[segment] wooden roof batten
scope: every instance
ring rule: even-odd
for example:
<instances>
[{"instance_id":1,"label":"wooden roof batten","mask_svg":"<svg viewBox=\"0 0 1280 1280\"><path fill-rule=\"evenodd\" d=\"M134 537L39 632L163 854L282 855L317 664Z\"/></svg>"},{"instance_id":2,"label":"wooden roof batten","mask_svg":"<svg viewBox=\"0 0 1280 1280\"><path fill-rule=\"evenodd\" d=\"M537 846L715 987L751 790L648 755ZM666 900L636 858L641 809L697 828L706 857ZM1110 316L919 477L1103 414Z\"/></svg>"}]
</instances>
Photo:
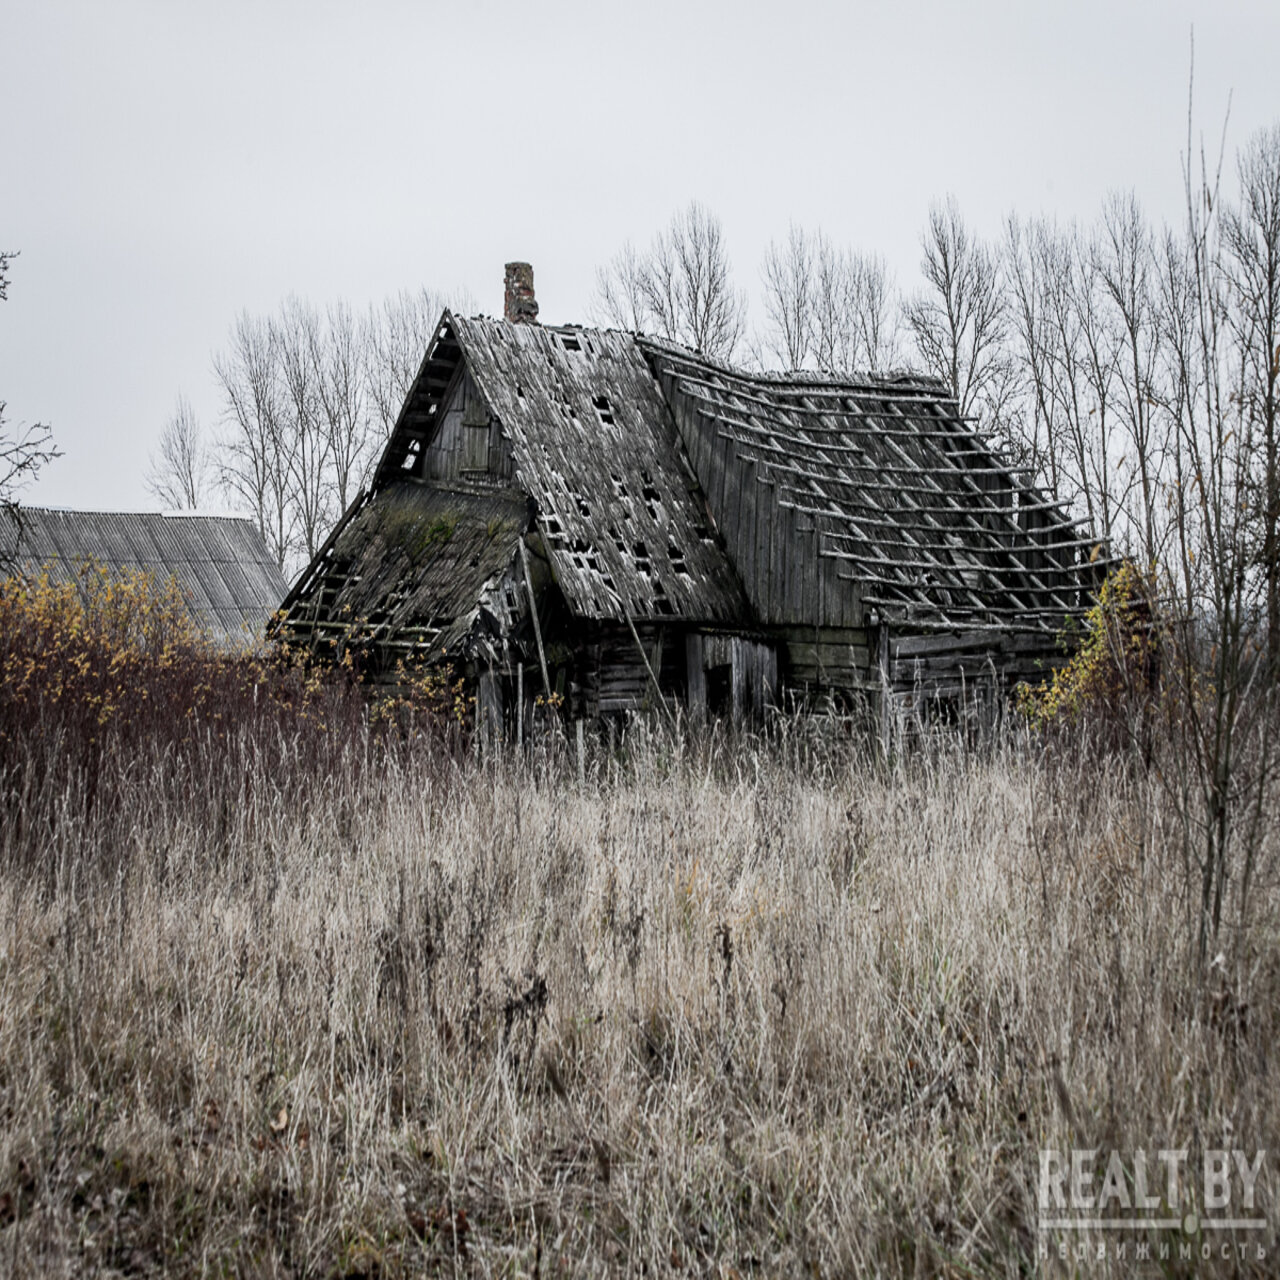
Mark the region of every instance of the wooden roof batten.
<instances>
[{"instance_id":1,"label":"wooden roof batten","mask_svg":"<svg viewBox=\"0 0 1280 1280\"><path fill-rule=\"evenodd\" d=\"M1063 507L1032 484L964 419L948 389L937 380L908 375L835 377L826 375L746 373L656 339L642 341L669 395L683 400L694 422L704 422L769 494L775 508L809 518L819 558L840 562L839 580L872 588L862 599L883 616L906 624L971 625L974 615L988 616L994 625L1040 629L1078 614L1112 558Z\"/></svg>"}]
</instances>

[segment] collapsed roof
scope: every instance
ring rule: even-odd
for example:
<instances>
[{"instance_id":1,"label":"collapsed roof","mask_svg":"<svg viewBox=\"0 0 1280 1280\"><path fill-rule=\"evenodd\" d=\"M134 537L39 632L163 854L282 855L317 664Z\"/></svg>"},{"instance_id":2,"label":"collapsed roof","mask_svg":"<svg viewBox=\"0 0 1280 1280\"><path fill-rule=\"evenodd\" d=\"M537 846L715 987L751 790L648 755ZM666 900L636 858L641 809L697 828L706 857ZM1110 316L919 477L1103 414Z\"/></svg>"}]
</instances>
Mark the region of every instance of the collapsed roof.
<instances>
[{"instance_id":1,"label":"collapsed roof","mask_svg":"<svg viewBox=\"0 0 1280 1280\"><path fill-rule=\"evenodd\" d=\"M879 618L943 627L1017 624L1019 628L1056 630L1079 609L1094 580L1101 547L961 418L954 396L936 379L910 375L850 378L747 374L668 344L645 338L641 342L671 407L695 471L703 483L753 604L764 621L836 624L853 596ZM759 554L765 529L796 547L791 557ZM800 584L777 581L777 569L792 569ZM812 575L818 585L805 594L805 575Z\"/></svg>"},{"instance_id":2,"label":"collapsed roof","mask_svg":"<svg viewBox=\"0 0 1280 1280\"><path fill-rule=\"evenodd\" d=\"M992 628L1052 634L1084 607L1104 561L1096 544L961 418L955 400L937 380L911 376L840 378L747 374L670 343L617 332L457 317L444 313L368 491L361 496L286 600L285 633L314 640L359 634L424 657L460 652L522 611L530 555L540 559L570 614L592 622L675 623L742 632L785 626L853 628L889 621L917 631Z\"/></svg>"}]
</instances>

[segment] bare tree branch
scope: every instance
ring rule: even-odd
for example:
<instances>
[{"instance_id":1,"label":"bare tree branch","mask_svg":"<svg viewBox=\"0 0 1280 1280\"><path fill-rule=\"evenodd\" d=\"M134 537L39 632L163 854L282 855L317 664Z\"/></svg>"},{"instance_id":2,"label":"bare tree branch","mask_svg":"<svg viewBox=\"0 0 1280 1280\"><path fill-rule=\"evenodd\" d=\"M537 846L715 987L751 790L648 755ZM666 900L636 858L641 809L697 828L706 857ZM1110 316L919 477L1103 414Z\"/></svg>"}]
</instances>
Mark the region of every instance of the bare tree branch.
<instances>
[{"instance_id":1,"label":"bare tree branch","mask_svg":"<svg viewBox=\"0 0 1280 1280\"><path fill-rule=\"evenodd\" d=\"M173 510L195 510L205 505L213 475L212 459L203 437L203 431L186 396L179 395L174 411L163 429L156 454L152 456L145 481L148 490L167 508Z\"/></svg>"},{"instance_id":2,"label":"bare tree branch","mask_svg":"<svg viewBox=\"0 0 1280 1280\"><path fill-rule=\"evenodd\" d=\"M761 269L765 311L768 323L763 340L766 357L786 370L798 370L806 367L812 350L816 308L814 270L814 253L810 238L803 229L793 224L783 246L770 242Z\"/></svg>"},{"instance_id":3,"label":"bare tree branch","mask_svg":"<svg viewBox=\"0 0 1280 1280\"><path fill-rule=\"evenodd\" d=\"M21 520L16 495L27 484L31 482L46 463L61 455L53 444L51 430L43 424L9 426L5 420L6 401L0 401L0 518L16 526L17 533L21 533ZM11 252L0 252L0 301L7 299L9 265L18 254ZM0 567L11 568L0 561Z\"/></svg>"},{"instance_id":4,"label":"bare tree branch","mask_svg":"<svg viewBox=\"0 0 1280 1280\"><path fill-rule=\"evenodd\" d=\"M606 320L638 332L649 332L682 343L713 358L730 359L743 336L747 301L733 284L721 224L715 216L695 201L675 215L667 228L657 234L649 250L642 255L626 245L616 258L598 273L594 310Z\"/></svg>"},{"instance_id":5,"label":"bare tree branch","mask_svg":"<svg viewBox=\"0 0 1280 1280\"><path fill-rule=\"evenodd\" d=\"M277 369L269 322L242 313L233 326L229 350L214 357L214 372L223 392L225 432L219 443L219 479L229 494L245 504L257 519L262 536L275 561L283 569L295 550L296 515L293 506L287 443L282 426L283 393Z\"/></svg>"},{"instance_id":6,"label":"bare tree branch","mask_svg":"<svg viewBox=\"0 0 1280 1280\"><path fill-rule=\"evenodd\" d=\"M999 260L988 246L974 238L965 224L953 196L944 203L933 206L922 243L925 289L906 305L905 317L924 367L950 385L964 415L981 415L997 430L1005 425L1005 409L1013 390L1013 371L1005 344L1006 318L1004 287Z\"/></svg>"}]
</instances>

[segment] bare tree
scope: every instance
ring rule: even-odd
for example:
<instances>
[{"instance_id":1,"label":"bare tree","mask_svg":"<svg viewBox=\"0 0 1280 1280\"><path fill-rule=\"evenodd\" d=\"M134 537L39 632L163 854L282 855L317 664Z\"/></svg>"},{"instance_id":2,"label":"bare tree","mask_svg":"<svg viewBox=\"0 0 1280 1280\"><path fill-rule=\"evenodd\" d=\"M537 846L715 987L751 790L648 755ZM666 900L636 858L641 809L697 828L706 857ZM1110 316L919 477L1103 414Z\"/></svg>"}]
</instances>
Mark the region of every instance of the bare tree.
<instances>
[{"instance_id":1,"label":"bare tree","mask_svg":"<svg viewBox=\"0 0 1280 1280\"><path fill-rule=\"evenodd\" d=\"M1280 123L1253 136L1239 158L1239 201L1224 211L1222 227L1232 305L1230 324L1240 370L1240 404L1257 447L1250 481L1252 506L1257 516L1257 554L1264 578L1268 663L1271 681L1280 681L1280 426L1277 422L1280 373Z\"/></svg>"},{"instance_id":2,"label":"bare tree","mask_svg":"<svg viewBox=\"0 0 1280 1280\"><path fill-rule=\"evenodd\" d=\"M953 389L963 415L980 415L998 431L1006 426L1006 409L1013 390L1013 369L1006 345L1006 313L1003 280L998 256L968 230L953 196L945 202L933 206L922 242L925 289L909 301L905 309L906 322L923 365Z\"/></svg>"},{"instance_id":3,"label":"bare tree","mask_svg":"<svg viewBox=\"0 0 1280 1280\"><path fill-rule=\"evenodd\" d=\"M717 217L695 201L673 217L668 227L657 234L649 250L641 255L628 246L605 268L598 272L595 310L608 321L638 331L653 332L717 359L731 359L744 333L746 300L733 284L722 228Z\"/></svg>"},{"instance_id":4,"label":"bare tree","mask_svg":"<svg viewBox=\"0 0 1280 1280\"><path fill-rule=\"evenodd\" d=\"M1004 250L1009 291L1009 335L1013 356L1022 365L1024 396L1017 419L1018 432L1028 466L1045 476L1054 494L1075 496L1080 489L1069 465L1069 451L1064 441L1067 434L1059 412L1059 372L1064 356L1074 346L1069 340L1064 343L1055 321L1053 299L1060 294L1062 273L1070 268L1070 262L1061 251L1061 238L1053 227L1040 220L1025 225L1015 214L1006 220ZM1074 406L1074 397L1067 397L1066 410L1069 416Z\"/></svg>"},{"instance_id":5,"label":"bare tree","mask_svg":"<svg viewBox=\"0 0 1280 1280\"><path fill-rule=\"evenodd\" d=\"M295 552L296 513L293 500L288 444L283 425L283 396L269 322L242 312L232 328L229 350L214 357L214 371L223 393L226 430L219 443L218 477L229 494L243 502L256 517L262 537L276 562L283 570Z\"/></svg>"},{"instance_id":6,"label":"bare tree","mask_svg":"<svg viewBox=\"0 0 1280 1280\"><path fill-rule=\"evenodd\" d=\"M1024 225L1013 215L1006 222L1004 258L1008 295L1007 326L1008 354L1015 367L1016 397L1007 420L1019 454L1039 474L1046 476L1054 493L1071 503L1105 539L1112 539L1117 520L1115 432L1112 427L1114 383L1120 356L1114 335L1105 318L1092 240L1074 227L1063 230L1041 219Z\"/></svg>"},{"instance_id":7,"label":"bare tree","mask_svg":"<svg viewBox=\"0 0 1280 1280\"><path fill-rule=\"evenodd\" d=\"M403 291L384 300L381 305L370 309L365 321L365 372L367 397L375 424L376 446L389 438L408 393L413 384L442 313L448 308L474 309L470 298L465 295L451 298L423 287L416 292Z\"/></svg>"},{"instance_id":8,"label":"bare tree","mask_svg":"<svg viewBox=\"0 0 1280 1280\"><path fill-rule=\"evenodd\" d=\"M1094 242L1093 269L1105 297L1112 347L1118 355L1112 389L1117 425L1125 440L1119 467L1127 473L1121 506L1131 514L1132 541L1146 566L1155 566L1162 544L1160 503L1168 443L1162 430L1156 381L1159 364L1159 340L1151 275L1154 259L1154 240L1135 197L1114 195L1105 203L1100 233ZM1127 500L1131 489L1134 501Z\"/></svg>"},{"instance_id":9,"label":"bare tree","mask_svg":"<svg viewBox=\"0 0 1280 1280\"><path fill-rule=\"evenodd\" d=\"M767 326L763 338L763 353L769 362L789 370L800 370L808 365L813 346L816 312L814 247L811 239L803 229L793 224L783 245L771 242L766 251L761 270Z\"/></svg>"},{"instance_id":10,"label":"bare tree","mask_svg":"<svg viewBox=\"0 0 1280 1280\"><path fill-rule=\"evenodd\" d=\"M312 358L315 366L318 397L331 472L332 495L337 513L344 512L363 483L377 435L370 417L367 400L368 329L358 322L347 304L340 302L328 307L322 341L313 349Z\"/></svg>"},{"instance_id":11,"label":"bare tree","mask_svg":"<svg viewBox=\"0 0 1280 1280\"><path fill-rule=\"evenodd\" d=\"M278 420L284 460L289 474L289 496L294 511L303 554L309 559L316 553L332 519L329 433L323 415L320 386L322 379L319 364L323 339L320 320L314 307L291 296L268 325L270 350L277 369L282 393L279 401Z\"/></svg>"},{"instance_id":12,"label":"bare tree","mask_svg":"<svg viewBox=\"0 0 1280 1280\"><path fill-rule=\"evenodd\" d=\"M1271 681L1268 626L1273 573L1264 556L1270 527L1266 498L1269 457L1268 393L1273 397L1280 355L1268 244L1280 245L1274 212L1280 201L1280 136L1259 135L1240 159L1240 201L1229 209L1219 197L1221 162L1211 171L1202 154L1195 174L1190 121L1185 159L1186 233L1167 237L1158 268L1160 355L1166 383L1162 404L1172 416L1172 479L1164 493L1173 518L1173 551L1157 582L1169 605L1162 611L1165 681L1178 696L1164 699L1173 751L1168 773L1189 867L1198 877L1197 954L1202 966L1217 943L1232 881L1243 928L1250 883L1267 818L1264 803L1274 762L1274 712L1277 688Z\"/></svg>"},{"instance_id":13,"label":"bare tree","mask_svg":"<svg viewBox=\"0 0 1280 1280\"><path fill-rule=\"evenodd\" d=\"M42 424L24 425L11 429L5 420L6 401L0 401L0 518L21 530L20 514L16 499L17 492L34 478L43 465L61 454L53 444L50 429ZM0 251L0 301L7 300L9 266L16 253ZM0 567L6 567L0 560Z\"/></svg>"},{"instance_id":14,"label":"bare tree","mask_svg":"<svg viewBox=\"0 0 1280 1280\"><path fill-rule=\"evenodd\" d=\"M195 510L204 505L214 476L212 459L200 425L186 396L179 395L174 411L163 428L156 454L152 454L145 483L148 489L166 508L174 510Z\"/></svg>"},{"instance_id":15,"label":"bare tree","mask_svg":"<svg viewBox=\"0 0 1280 1280\"><path fill-rule=\"evenodd\" d=\"M597 323L617 327L632 333L644 332L650 321L644 278L646 267L644 258L629 240L607 265L596 270L596 295L589 309Z\"/></svg>"},{"instance_id":16,"label":"bare tree","mask_svg":"<svg viewBox=\"0 0 1280 1280\"><path fill-rule=\"evenodd\" d=\"M813 257L815 269L813 344L816 365L822 372L845 373L888 370L899 364L901 312L898 297L883 257L834 248L824 234L817 233Z\"/></svg>"},{"instance_id":17,"label":"bare tree","mask_svg":"<svg viewBox=\"0 0 1280 1280\"><path fill-rule=\"evenodd\" d=\"M889 369L898 362L899 305L884 259L836 248L821 230L811 233L793 226L784 245L770 244L761 269L767 325L756 345L760 362L795 369L808 367L835 374Z\"/></svg>"}]
</instances>

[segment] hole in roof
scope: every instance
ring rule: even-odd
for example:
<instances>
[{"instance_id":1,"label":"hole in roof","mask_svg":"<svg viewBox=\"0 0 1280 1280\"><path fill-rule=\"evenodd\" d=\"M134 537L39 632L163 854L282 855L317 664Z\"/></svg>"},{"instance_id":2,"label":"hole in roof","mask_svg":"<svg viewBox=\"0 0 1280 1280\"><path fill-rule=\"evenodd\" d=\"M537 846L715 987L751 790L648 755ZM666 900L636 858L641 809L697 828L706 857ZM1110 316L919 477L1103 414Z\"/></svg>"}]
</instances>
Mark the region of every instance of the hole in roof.
<instances>
[{"instance_id":1,"label":"hole in roof","mask_svg":"<svg viewBox=\"0 0 1280 1280\"><path fill-rule=\"evenodd\" d=\"M583 497L579 494L575 494L575 501L579 514L585 518L590 518L591 513L588 505Z\"/></svg>"},{"instance_id":2,"label":"hole in roof","mask_svg":"<svg viewBox=\"0 0 1280 1280\"><path fill-rule=\"evenodd\" d=\"M596 410L602 424L611 425L614 423L614 419L610 403L607 396L601 395L593 398L593 405Z\"/></svg>"},{"instance_id":3,"label":"hole in roof","mask_svg":"<svg viewBox=\"0 0 1280 1280\"><path fill-rule=\"evenodd\" d=\"M581 348L580 342L576 336L568 334L559 335L561 344L566 351L579 352Z\"/></svg>"},{"instance_id":4,"label":"hole in roof","mask_svg":"<svg viewBox=\"0 0 1280 1280\"><path fill-rule=\"evenodd\" d=\"M616 474L612 474L611 477L616 497L625 498L629 495L624 479Z\"/></svg>"}]
</instances>

